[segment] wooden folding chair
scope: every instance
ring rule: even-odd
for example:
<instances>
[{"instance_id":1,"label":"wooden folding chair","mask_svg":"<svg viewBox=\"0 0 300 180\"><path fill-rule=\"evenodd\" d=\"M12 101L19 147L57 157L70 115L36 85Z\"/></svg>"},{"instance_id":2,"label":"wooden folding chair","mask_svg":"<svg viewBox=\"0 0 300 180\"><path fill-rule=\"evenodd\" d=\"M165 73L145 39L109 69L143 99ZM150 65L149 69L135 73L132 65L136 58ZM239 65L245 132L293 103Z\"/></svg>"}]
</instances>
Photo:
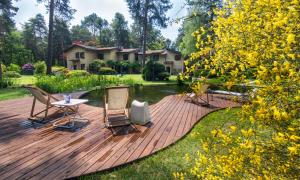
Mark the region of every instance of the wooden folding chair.
<instances>
[{"instance_id":1,"label":"wooden folding chair","mask_svg":"<svg viewBox=\"0 0 300 180\"><path fill-rule=\"evenodd\" d=\"M34 98L33 97L33 102L30 114L30 116L28 119L32 121L38 121L42 122L43 121L48 117L48 113L50 109L54 107L58 108L58 111L61 110L61 107L50 104L55 101L59 101L60 100L50 94L37 87L29 86L23 86L26 88L30 91ZM41 103L45 105L45 108L42 110L36 113L34 113L35 108L37 99L40 103ZM44 116L40 117L38 115L42 114L43 112L44 114ZM71 108L68 109L73 112L75 111Z\"/></svg>"},{"instance_id":2,"label":"wooden folding chair","mask_svg":"<svg viewBox=\"0 0 300 180\"><path fill-rule=\"evenodd\" d=\"M108 127L113 127L129 125L132 123L129 121L128 107L129 97L129 87L110 87L105 89L104 102L104 122L107 128Z\"/></svg>"},{"instance_id":3,"label":"wooden folding chair","mask_svg":"<svg viewBox=\"0 0 300 180\"><path fill-rule=\"evenodd\" d=\"M189 93L186 94L187 99L185 100L190 100L191 102L196 104L200 104L199 99L205 103L205 105L209 106L209 96L208 91L209 85L207 84L203 84L200 89L195 90L195 92ZM206 99L203 98L203 94L204 96L206 93Z\"/></svg>"}]
</instances>

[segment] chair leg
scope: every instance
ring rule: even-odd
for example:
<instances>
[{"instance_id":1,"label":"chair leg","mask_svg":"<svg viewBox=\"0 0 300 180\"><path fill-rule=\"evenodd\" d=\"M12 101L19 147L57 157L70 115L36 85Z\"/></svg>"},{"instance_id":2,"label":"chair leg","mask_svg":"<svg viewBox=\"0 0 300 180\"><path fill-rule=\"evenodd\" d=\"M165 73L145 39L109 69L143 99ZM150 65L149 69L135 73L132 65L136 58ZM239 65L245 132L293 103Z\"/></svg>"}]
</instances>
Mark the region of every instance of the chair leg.
<instances>
[{"instance_id":1,"label":"chair leg","mask_svg":"<svg viewBox=\"0 0 300 180\"><path fill-rule=\"evenodd\" d=\"M35 108L36 98L34 97L31 111L30 116L31 117L33 117L34 110Z\"/></svg>"}]
</instances>

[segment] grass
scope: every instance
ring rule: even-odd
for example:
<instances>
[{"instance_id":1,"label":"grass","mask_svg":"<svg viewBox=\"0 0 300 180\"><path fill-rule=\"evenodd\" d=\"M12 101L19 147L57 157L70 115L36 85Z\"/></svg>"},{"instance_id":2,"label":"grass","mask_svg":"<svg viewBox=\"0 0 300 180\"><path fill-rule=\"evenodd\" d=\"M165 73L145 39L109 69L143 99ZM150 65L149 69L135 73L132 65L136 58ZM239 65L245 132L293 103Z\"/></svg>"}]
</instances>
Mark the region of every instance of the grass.
<instances>
[{"instance_id":1,"label":"grass","mask_svg":"<svg viewBox=\"0 0 300 180\"><path fill-rule=\"evenodd\" d=\"M29 93L26 89L22 88L7 88L5 89L0 89L0 101L11 99L21 98L29 95Z\"/></svg>"},{"instance_id":2,"label":"grass","mask_svg":"<svg viewBox=\"0 0 300 180\"><path fill-rule=\"evenodd\" d=\"M80 177L80 179L135 179L139 180L146 179L173 179L173 172L185 172L192 166L191 162L185 159L186 154L190 154L190 159L194 160L197 156L196 153L200 146L202 141L203 141L210 136L213 129L218 128L226 124L241 123L237 120L239 119L237 114L240 110L240 108L235 108L228 111L226 110L221 110L210 114L203 118L200 123L198 123L188 135L178 142L164 150L161 151L149 157L139 161L108 171L100 173L93 174Z\"/></svg>"},{"instance_id":3,"label":"grass","mask_svg":"<svg viewBox=\"0 0 300 180\"><path fill-rule=\"evenodd\" d=\"M177 82L177 77L175 76L170 76L170 80L168 81L147 81L143 80L142 75L140 74L127 74L129 75L125 75L119 78L126 80L127 79L129 79L134 80L137 84L150 85L161 85L172 84L176 84Z\"/></svg>"},{"instance_id":4,"label":"grass","mask_svg":"<svg viewBox=\"0 0 300 180\"><path fill-rule=\"evenodd\" d=\"M21 78L15 78L14 81L16 85L16 86L29 85L34 84L36 81L36 77L31 75L22 75Z\"/></svg>"}]
</instances>

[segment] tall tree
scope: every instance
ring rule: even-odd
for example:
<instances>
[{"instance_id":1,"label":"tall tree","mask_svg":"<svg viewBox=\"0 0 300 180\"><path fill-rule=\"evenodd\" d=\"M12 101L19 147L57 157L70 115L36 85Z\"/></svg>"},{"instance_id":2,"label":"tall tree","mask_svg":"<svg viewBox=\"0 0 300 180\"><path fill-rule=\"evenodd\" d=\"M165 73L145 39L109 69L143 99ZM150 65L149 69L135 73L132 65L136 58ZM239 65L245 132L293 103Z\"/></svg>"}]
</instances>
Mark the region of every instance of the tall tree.
<instances>
[{"instance_id":1,"label":"tall tree","mask_svg":"<svg viewBox=\"0 0 300 180\"><path fill-rule=\"evenodd\" d=\"M70 7L70 0L37 0L38 3L44 3L49 12L49 22L48 39L47 58L47 74L51 74L52 63L53 59L53 48L52 50L53 42L53 30L54 16L64 18L62 19L68 20L72 19L75 10Z\"/></svg>"},{"instance_id":2,"label":"tall tree","mask_svg":"<svg viewBox=\"0 0 300 180\"><path fill-rule=\"evenodd\" d=\"M71 31L71 40L74 41L79 41L86 42L91 40L92 39L92 35L87 28L83 27L79 25L74 25L76 26L72 26Z\"/></svg>"},{"instance_id":3,"label":"tall tree","mask_svg":"<svg viewBox=\"0 0 300 180\"><path fill-rule=\"evenodd\" d=\"M169 0L127 0L127 3L132 16L135 21L141 26L143 31L142 36L142 44L143 58L142 67L143 69L146 60L145 51L146 53L147 37L147 32L149 24L155 26L161 27L163 28L167 27L167 22L169 18L166 15L167 11L172 7L172 5Z\"/></svg>"},{"instance_id":4,"label":"tall tree","mask_svg":"<svg viewBox=\"0 0 300 180\"><path fill-rule=\"evenodd\" d=\"M99 36L99 40L101 45L104 46L113 46L114 44L114 42L112 38L113 36L113 32L111 28L106 28L102 30L101 36Z\"/></svg>"},{"instance_id":5,"label":"tall tree","mask_svg":"<svg viewBox=\"0 0 300 180\"><path fill-rule=\"evenodd\" d=\"M128 22L126 21L124 16L120 13L116 13L111 25L114 37L115 45L115 46L120 47L129 47L129 37Z\"/></svg>"},{"instance_id":6,"label":"tall tree","mask_svg":"<svg viewBox=\"0 0 300 180\"><path fill-rule=\"evenodd\" d=\"M98 24L99 18L97 14L95 13L93 13L89 15L83 18L85 19L81 21L81 25L89 30L92 34L95 40L95 38L98 32Z\"/></svg>"},{"instance_id":7,"label":"tall tree","mask_svg":"<svg viewBox=\"0 0 300 180\"><path fill-rule=\"evenodd\" d=\"M181 37L180 50L183 54L184 55L189 55L197 50L195 46L196 40L196 38L192 36L193 32L197 31L200 27L207 28L211 26L211 23L215 17L214 9L217 8L221 7L222 3L222 0L186 0L186 1L188 8L188 16L184 19L182 27L182 34L180 34Z\"/></svg>"},{"instance_id":8,"label":"tall tree","mask_svg":"<svg viewBox=\"0 0 300 180\"><path fill-rule=\"evenodd\" d=\"M29 21L24 24L23 27L23 41L26 48L31 50L33 52L34 58L35 60L46 59L46 48L47 44L46 40L47 36L47 29L46 24L44 18L41 14L37 14L34 18L29 19Z\"/></svg>"},{"instance_id":9,"label":"tall tree","mask_svg":"<svg viewBox=\"0 0 300 180\"><path fill-rule=\"evenodd\" d=\"M63 54L64 49L72 44L71 37L69 29L69 26L66 21L60 18L55 18L54 22L54 26L53 35L54 36L53 41L53 58L54 58L52 63L59 65L66 65L64 61Z\"/></svg>"},{"instance_id":10,"label":"tall tree","mask_svg":"<svg viewBox=\"0 0 300 180\"><path fill-rule=\"evenodd\" d=\"M2 49L4 43L4 39L8 32L12 29L14 25L14 20L13 22L12 18L16 13L18 9L19 8L14 7L12 1L13 0L1 0L0 3L0 80L2 80L2 68L1 63L2 65L3 58L2 58L4 53Z\"/></svg>"}]
</instances>

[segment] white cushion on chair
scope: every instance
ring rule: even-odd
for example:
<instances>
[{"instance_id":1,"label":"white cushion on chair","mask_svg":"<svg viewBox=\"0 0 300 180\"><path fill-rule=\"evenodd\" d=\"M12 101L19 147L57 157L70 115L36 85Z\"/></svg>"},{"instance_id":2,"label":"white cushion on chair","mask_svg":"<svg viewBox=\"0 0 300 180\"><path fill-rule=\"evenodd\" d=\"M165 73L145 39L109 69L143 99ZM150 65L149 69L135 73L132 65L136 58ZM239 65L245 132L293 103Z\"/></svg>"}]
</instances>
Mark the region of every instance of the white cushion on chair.
<instances>
[{"instance_id":1,"label":"white cushion on chair","mask_svg":"<svg viewBox=\"0 0 300 180\"><path fill-rule=\"evenodd\" d=\"M149 107L147 102L140 102L136 100L134 100L131 105L131 111L130 116L131 122L135 124L144 125L149 122L151 121L150 113L149 111Z\"/></svg>"}]
</instances>

